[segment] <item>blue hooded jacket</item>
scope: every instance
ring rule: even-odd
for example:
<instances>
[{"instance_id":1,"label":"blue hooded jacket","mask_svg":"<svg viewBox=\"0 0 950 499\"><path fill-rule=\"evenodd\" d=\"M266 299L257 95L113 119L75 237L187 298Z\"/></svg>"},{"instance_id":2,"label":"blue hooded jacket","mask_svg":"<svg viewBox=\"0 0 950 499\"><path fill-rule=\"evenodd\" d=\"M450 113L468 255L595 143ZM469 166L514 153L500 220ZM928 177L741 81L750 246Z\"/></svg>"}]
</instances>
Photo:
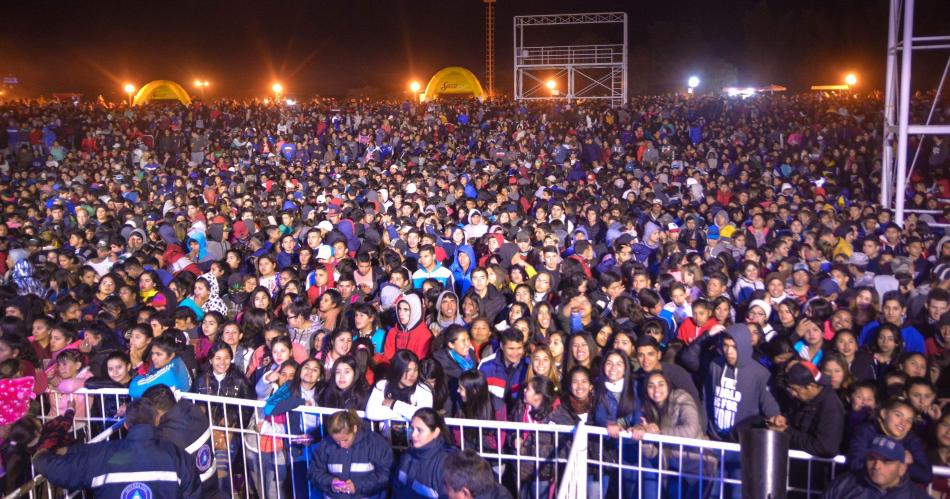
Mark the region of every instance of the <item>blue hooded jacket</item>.
<instances>
[{"instance_id":1,"label":"blue hooded jacket","mask_svg":"<svg viewBox=\"0 0 950 499\"><path fill-rule=\"evenodd\" d=\"M460 245L456 250L454 254L454 259L449 269L452 272L458 296L464 296L471 285L471 276L473 271L477 264L475 253L473 248L468 245ZM468 257L470 261L469 268L463 271L459 263L459 253L465 253Z\"/></svg>"}]
</instances>

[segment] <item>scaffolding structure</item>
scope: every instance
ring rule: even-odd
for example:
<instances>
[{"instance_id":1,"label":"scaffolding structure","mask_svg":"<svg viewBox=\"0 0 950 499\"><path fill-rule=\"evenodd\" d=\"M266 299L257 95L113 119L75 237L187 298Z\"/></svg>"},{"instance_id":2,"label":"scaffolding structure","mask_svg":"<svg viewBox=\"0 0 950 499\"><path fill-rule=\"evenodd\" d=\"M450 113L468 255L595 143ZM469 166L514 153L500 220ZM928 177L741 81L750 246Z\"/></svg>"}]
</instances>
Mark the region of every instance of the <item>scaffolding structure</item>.
<instances>
[{"instance_id":1,"label":"scaffolding structure","mask_svg":"<svg viewBox=\"0 0 950 499\"><path fill-rule=\"evenodd\" d=\"M495 57L494 37L495 27L495 4L496 0L483 0L486 8L486 72L485 76L486 82L486 90L489 97L494 97Z\"/></svg>"},{"instance_id":2,"label":"scaffolding structure","mask_svg":"<svg viewBox=\"0 0 950 499\"><path fill-rule=\"evenodd\" d=\"M609 100L612 105L621 105L627 101L628 25L627 14L623 12L608 12L604 13L586 13L515 16L513 27L514 97L516 101L544 100L555 99L572 102L579 99L590 100ZM581 25L579 24L622 25L622 39L613 44L541 46L528 44L525 34L525 27ZM566 82L566 90L557 89L557 82Z\"/></svg>"},{"instance_id":3,"label":"scaffolding structure","mask_svg":"<svg viewBox=\"0 0 950 499\"><path fill-rule=\"evenodd\" d=\"M894 209L896 223L903 225L905 218L905 200L908 180L918 159L925 136L950 135L950 125L933 125L931 122L950 67L950 56L945 66L925 123L919 124L911 123L912 70L914 53L927 50L950 50L950 35L936 36L914 36L915 0L889 0L888 42L886 68L882 165L882 185L880 201L884 209ZM909 135L918 135L918 145L912 160L908 166Z\"/></svg>"}]
</instances>

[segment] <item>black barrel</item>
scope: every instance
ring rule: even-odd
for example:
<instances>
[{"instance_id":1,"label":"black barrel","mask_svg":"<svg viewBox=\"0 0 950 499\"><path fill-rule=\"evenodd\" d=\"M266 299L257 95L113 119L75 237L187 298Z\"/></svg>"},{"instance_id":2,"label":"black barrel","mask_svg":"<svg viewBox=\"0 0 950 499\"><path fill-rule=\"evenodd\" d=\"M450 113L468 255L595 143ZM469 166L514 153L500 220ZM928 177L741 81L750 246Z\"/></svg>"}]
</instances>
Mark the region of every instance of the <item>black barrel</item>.
<instances>
[{"instance_id":1,"label":"black barrel","mask_svg":"<svg viewBox=\"0 0 950 499\"><path fill-rule=\"evenodd\" d=\"M784 433L762 428L744 430L740 435L742 491L742 497L746 499L785 499L787 491L788 456L790 438Z\"/></svg>"}]
</instances>

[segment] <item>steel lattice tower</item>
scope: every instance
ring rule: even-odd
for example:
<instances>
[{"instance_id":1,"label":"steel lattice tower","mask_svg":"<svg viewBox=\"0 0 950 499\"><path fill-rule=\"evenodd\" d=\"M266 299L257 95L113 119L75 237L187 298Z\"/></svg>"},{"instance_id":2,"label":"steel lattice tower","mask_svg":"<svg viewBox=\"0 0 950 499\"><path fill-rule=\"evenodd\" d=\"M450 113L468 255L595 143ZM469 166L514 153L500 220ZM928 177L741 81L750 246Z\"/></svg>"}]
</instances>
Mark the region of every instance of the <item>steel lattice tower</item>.
<instances>
[{"instance_id":1,"label":"steel lattice tower","mask_svg":"<svg viewBox=\"0 0 950 499\"><path fill-rule=\"evenodd\" d=\"M487 93L489 97L494 97L495 50L494 44L495 18L494 5L497 0L483 0L486 8L486 72L485 77L486 79Z\"/></svg>"}]
</instances>

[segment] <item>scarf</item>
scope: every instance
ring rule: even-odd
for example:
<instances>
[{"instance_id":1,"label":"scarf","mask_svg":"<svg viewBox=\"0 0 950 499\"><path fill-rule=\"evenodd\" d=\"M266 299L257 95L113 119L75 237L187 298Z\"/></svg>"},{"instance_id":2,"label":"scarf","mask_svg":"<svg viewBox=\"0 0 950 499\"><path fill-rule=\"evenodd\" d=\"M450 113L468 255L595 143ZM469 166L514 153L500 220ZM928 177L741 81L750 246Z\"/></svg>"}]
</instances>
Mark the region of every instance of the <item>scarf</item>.
<instances>
[{"instance_id":1,"label":"scarf","mask_svg":"<svg viewBox=\"0 0 950 499\"><path fill-rule=\"evenodd\" d=\"M271 416L279 403L290 397L291 393L290 388L290 383L284 383L267 398L263 410L264 416Z\"/></svg>"},{"instance_id":2,"label":"scarf","mask_svg":"<svg viewBox=\"0 0 950 499\"><path fill-rule=\"evenodd\" d=\"M463 372L473 369L475 366L475 360L467 356L464 357L460 355L453 349L449 349L449 354L452 359L459 365Z\"/></svg>"},{"instance_id":3,"label":"scarf","mask_svg":"<svg viewBox=\"0 0 950 499\"><path fill-rule=\"evenodd\" d=\"M571 394L568 399L569 405L573 414L579 415L584 414L589 414L591 410L593 401L593 397L588 396L586 400L582 400L578 399Z\"/></svg>"},{"instance_id":4,"label":"scarf","mask_svg":"<svg viewBox=\"0 0 950 499\"><path fill-rule=\"evenodd\" d=\"M411 405L411 397L415 391L415 386L405 388L401 387L398 381L396 382L388 382L385 392L387 398L403 402Z\"/></svg>"}]
</instances>

